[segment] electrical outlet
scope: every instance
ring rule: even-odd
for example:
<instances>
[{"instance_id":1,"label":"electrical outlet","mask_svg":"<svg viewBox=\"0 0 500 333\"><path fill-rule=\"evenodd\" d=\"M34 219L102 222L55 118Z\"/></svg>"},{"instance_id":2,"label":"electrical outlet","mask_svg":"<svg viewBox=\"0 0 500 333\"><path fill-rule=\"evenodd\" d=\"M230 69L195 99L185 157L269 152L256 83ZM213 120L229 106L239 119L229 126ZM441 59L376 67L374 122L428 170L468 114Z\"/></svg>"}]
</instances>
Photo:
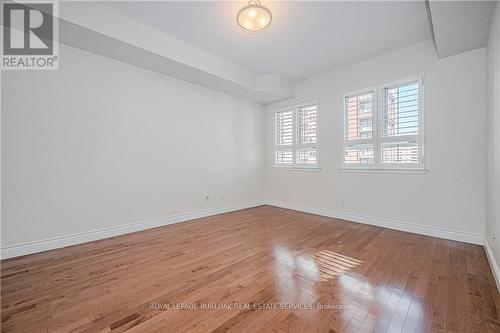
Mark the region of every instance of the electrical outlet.
<instances>
[{"instance_id":1,"label":"electrical outlet","mask_svg":"<svg viewBox=\"0 0 500 333\"><path fill-rule=\"evenodd\" d=\"M211 196L207 195L205 197L205 202L208 203L210 202L210 197Z\"/></svg>"},{"instance_id":2,"label":"electrical outlet","mask_svg":"<svg viewBox=\"0 0 500 333\"><path fill-rule=\"evenodd\" d=\"M342 206L346 206L346 202L345 198L341 198L341 204Z\"/></svg>"}]
</instances>

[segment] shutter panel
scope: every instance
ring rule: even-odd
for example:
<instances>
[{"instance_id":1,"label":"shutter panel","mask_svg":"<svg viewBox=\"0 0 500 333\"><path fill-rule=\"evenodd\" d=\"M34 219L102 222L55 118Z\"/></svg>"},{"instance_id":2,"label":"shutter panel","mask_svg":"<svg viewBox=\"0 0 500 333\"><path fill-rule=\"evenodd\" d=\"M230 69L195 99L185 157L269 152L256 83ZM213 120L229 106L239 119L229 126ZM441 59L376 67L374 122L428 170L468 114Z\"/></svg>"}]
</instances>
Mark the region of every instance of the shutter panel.
<instances>
[{"instance_id":1,"label":"shutter panel","mask_svg":"<svg viewBox=\"0 0 500 333\"><path fill-rule=\"evenodd\" d=\"M276 112L276 116L275 123L276 127L275 131L276 135L276 139L275 146L276 144L275 155L275 165L289 165L293 164L293 150L291 149L293 144L293 124L294 120L293 114L293 110L286 110L284 111Z\"/></svg>"},{"instance_id":2,"label":"shutter panel","mask_svg":"<svg viewBox=\"0 0 500 333\"><path fill-rule=\"evenodd\" d=\"M344 158L346 164L374 164L374 152L373 145L370 144L366 145L361 144L353 145L352 146L346 147L345 151Z\"/></svg>"},{"instance_id":3,"label":"shutter panel","mask_svg":"<svg viewBox=\"0 0 500 333\"><path fill-rule=\"evenodd\" d=\"M372 139L373 135L373 93L371 92L362 95L347 97L345 99L345 124L347 140Z\"/></svg>"},{"instance_id":4,"label":"shutter panel","mask_svg":"<svg viewBox=\"0 0 500 333\"><path fill-rule=\"evenodd\" d=\"M419 99L418 82L416 82L393 87L384 88L383 137L391 137L405 135L411 135L418 134L419 126Z\"/></svg>"},{"instance_id":5,"label":"shutter panel","mask_svg":"<svg viewBox=\"0 0 500 333\"><path fill-rule=\"evenodd\" d=\"M418 138L419 132L420 99L419 92L419 82L416 81L383 88L382 134L380 140L381 164L419 164L419 142Z\"/></svg>"},{"instance_id":6,"label":"shutter panel","mask_svg":"<svg viewBox=\"0 0 500 333\"><path fill-rule=\"evenodd\" d=\"M317 111L317 105L300 106L297 111L297 145L310 144L314 144L316 143Z\"/></svg>"},{"instance_id":7,"label":"shutter panel","mask_svg":"<svg viewBox=\"0 0 500 333\"><path fill-rule=\"evenodd\" d=\"M374 95L372 91L369 91L358 94L344 97L344 137L345 141L344 152L344 164L374 164L373 124L374 114Z\"/></svg>"},{"instance_id":8,"label":"shutter panel","mask_svg":"<svg viewBox=\"0 0 500 333\"><path fill-rule=\"evenodd\" d=\"M284 146L293 144L293 113L292 109L287 111L276 112L276 146Z\"/></svg>"},{"instance_id":9,"label":"shutter panel","mask_svg":"<svg viewBox=\"0 0 500 333\"><path fill-rule=\"evenodd\" d=\"M292 164L293 162L293 151L291 150L276 150L275 155L275 163L279 165L280 164Z\"/></svg>"},{"instance_id":10,"label":"shutter panel","mask_svg":"<svg viewBox=\"0 0 500 333\"><path fill-rule=\"evenodd\" d=\"M317 162L317 152L316 148L307 148L305 149L297 149L296 154L296 163L299 164L316 164Z\"/></svg>"},{"instance_id":11,"label":"shutter panel","mask_svg":"<svg viewBox=\"0 0 500 333\"><path fill-rule=\"evenodd\" d=\"M317 104L300 105L296 110L297 114L297 137L296 164L305 165L317 164L317 146L316 148L317 140Z\"/></svg>"},{"instance_id":12,"label":"shutter panel","mask_svg":"<svg viewBox=\"0 0 500 333\"><path fill-rule=\"evenodd\" d=\"M381 143L382 163L419 163L419 151L417 142L407 142L403 143Z\"/></svg>"}]
</instances>

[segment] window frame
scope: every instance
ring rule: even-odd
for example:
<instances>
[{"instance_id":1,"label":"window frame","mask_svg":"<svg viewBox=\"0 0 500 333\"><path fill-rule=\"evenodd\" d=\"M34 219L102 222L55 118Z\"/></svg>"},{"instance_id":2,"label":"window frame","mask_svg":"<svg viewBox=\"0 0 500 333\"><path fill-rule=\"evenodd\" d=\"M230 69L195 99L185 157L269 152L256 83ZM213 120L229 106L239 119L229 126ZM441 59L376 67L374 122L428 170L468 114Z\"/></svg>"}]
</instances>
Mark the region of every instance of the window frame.
<instances>
[{"instance_id":1,"label":"window frame","mask_svg":"<svg viewBox=\"0 0 500 333\"><path fill-rule=\"evenodd\" d=\"M319 121L319 101L317 100L312 100L289 105L273 110L273 130L274 134L273 151L273 161L272 165L273 169L282 170L312 170L316 171L321 169L320 166ZM298 109L305 106L309 106L314 104L316 107L316 143L301 144L297 144L297 127ZM292 144L285 146L278 146L277 143L278 135L276 126L277 114L281 112L285 112L288 111L292 111ZM316 147L316 164L300 164L296 162L297 151L302 149L311 148ZM293 163L287 164L280 164L276 163L276 155L277 151L285 151L290 149L292 152L292 159Z\"/></svg>"},{"instance_id":2,"label":"window frame","mask_svg":"<svg viewBox=\"0 0 500 333\"><path fill-rule=\"evenodd\" d=\"M413 173L420 174L426 172L425 143L425 120L424 116L425 102L425 87L424 74L421 74L403 79L386 82L373 86L349 92L343 94L341 100L342 147L341 156L341 164L340 169L346 171L378 172L385 173L389 172L400 173ZM382 144L389 142L398 142L402 137L397 138L383 137L383 119L385 107L384 101L385 89L414 82L417 82L419 94L418 123L418 134L411 134L404 137L406 138L415 137L419 148L418 159L418 163L382 163ZM346 135L346 117L345 102L346 98L366 94L370 92L373 94L372 117L372 140L360 139L348 141ZM360 144L364 142L369 143L373 142L374 158L374 163L345 163L345 152L346 148L356 143Z\"/></svg>"}]
</instances>

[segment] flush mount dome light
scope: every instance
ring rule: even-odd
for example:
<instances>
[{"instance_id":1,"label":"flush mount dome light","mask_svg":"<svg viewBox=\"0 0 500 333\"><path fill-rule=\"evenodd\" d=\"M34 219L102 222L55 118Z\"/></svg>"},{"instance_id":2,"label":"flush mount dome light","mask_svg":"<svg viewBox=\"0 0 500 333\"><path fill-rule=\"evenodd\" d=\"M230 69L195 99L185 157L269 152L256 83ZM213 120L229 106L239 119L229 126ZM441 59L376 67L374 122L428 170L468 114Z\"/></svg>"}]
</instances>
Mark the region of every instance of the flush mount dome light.
<instances>
[{"instance_id":1,"label":"flush mount dome light","mask_svg":"<svg viewBox=\"0 0 500 333\"><path fill-rule=\"evenodd\" d=\"M260 0L250 0L247 6L244 7L238 12L237 19L238 24L244 29L250 31L259 31L264 29L270 25L272 19L272 15L270 11L265 7L260 4Z\"/></svg>"}]
</instances>

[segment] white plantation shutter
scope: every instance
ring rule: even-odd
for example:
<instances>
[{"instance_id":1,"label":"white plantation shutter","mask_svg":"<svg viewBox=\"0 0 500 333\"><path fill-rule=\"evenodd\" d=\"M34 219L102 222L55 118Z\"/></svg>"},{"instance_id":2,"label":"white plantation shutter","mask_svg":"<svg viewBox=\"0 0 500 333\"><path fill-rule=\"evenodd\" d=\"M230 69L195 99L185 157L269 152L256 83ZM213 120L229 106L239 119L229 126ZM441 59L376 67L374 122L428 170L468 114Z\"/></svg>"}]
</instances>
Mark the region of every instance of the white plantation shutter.
<instances>
[{"instance_id":1,"label":"white plantation shutter","mask_svg":"<svg viewBox=\"0 0 500 333\"><path fill-rule=\"evenodd\" d=\"M317 119L316 115L317 111L317 108L315 104L311 105L303 106L298 107L297 112L297 144L300 145L312 144L316 144L316 133Z\"/></svg>"},{"instance_id":2,"label":"white plantation shutter","mask_svg":"<svg viewBox=\"0 0 500 333\"><path fill-rule=\"evenodd\" d=\"M277 137L276 135L277 140L276 145L279 146L287 146L293 144L293 110L288 110L286 111L276 112L276 129Z\"/></svg>"},{"instance_id":3,"label":"white plantation shutter","mask_svg":"<svg viewBox=\"0 0 500 333\"><path fill-rule=\"evenodd\" d=\"M312 167L317 166L318 162L317 131L318 120L317 116L318 106L317 102L310 102L289 107L275 112L275 166L302 167Z\"/></svg>"},{"instance_id":4,"label":"white plantation shutter","mask_svg":"<svg viewBox=\"0 0 500 333\"><path fill-rule=\"evenodd\" d=\"M276 135L275 150L275 164L286 164L290 165L293 164L293 151L290 149L293 148L294 116L292 109L276 112L275 117L275 131Z\"/></svg>"},{"instance_id":5,"label":"white plantation shutter","mask_svg":"<svg viewBox=\"0 0 500 333\"><path fill-rule=\"evenodd\" d=\"M423 168L423 117L423 77L418 77L410 79L381 85L376 88L353 94L344 95L344 165L351 166L386 168L404 167L411 168Z\"/></svg>"},{"instance_id":6,"label":"white plantation shutter","mask_svg":"<svg viewBox=\"0 0 500 333\"><path fill-rule=\"evenodd\" d=\"M298 106L296 110L297 129L296 154L296 164L301 165L312 165L317 164L317 104L309 104Z\"/></svg>"},{"instance_id":7,"label":"white plantation shutter","mask_svg":"<svg viewBox=\"0 0 500 333\"><path fill-rule=\"evenodd\" d=\"M419 81L412 81L382 88L383 101L382 112L382 125L383 129L380 139L381 164L420 164L419 144L420 104Z\"/></svg>"},{"instance_id":8,"label":"white plantation shutter","mask_svg":"<svg viewBox=\"0 0 500 333\"><path fill-rule=\"evenodd\" d=\"M367 91L344 97L344 163L349 164L374 164L374 155L373 114L374 95L373 91Z\"/></svg>"}]
</instances>

